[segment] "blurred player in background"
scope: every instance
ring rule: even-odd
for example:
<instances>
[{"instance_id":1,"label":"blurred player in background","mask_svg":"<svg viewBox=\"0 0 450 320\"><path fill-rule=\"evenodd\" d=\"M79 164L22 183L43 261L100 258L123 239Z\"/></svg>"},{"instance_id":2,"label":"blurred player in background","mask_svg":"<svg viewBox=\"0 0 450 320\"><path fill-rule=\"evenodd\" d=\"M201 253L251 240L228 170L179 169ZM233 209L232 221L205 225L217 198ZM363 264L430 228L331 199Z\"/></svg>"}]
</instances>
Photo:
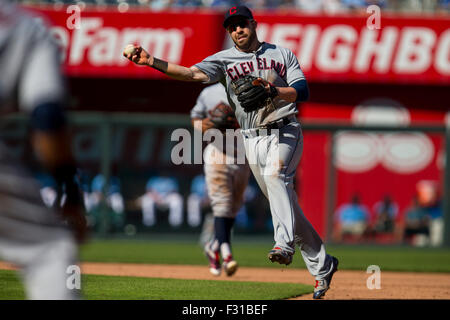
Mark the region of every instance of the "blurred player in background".
<instances>
[{"instance_id":1,"label":"blurred player in background","mask_svg":"<svg viewBox=\"0 0 450 320\"><path fill-rule=\"evenodd\" d=\"M204 250L210 264L210 272L217 277L221 272L221 265L220 256L222 259L222 268L229 277L236 272L238 265L233 258L231 247L231 233L237 214L243 203L245 191L250 174L248 163L238 164L236 158L226 161L228 155L236 156L234 138L232 143L227 143L225 149L219 150L215 142L208 144L204 153L204 170L206 183L214 218L214 238L204 246ZM203 134L208 130L214 128L225 132L226 129L235 129L239 126L232 110L229 106L225 90L222 84L218 83L204 89L200 94L195 105L191 111L191 119L195 130L201 130ZM238 138L242 139L239 134Z\"/></svg>"},{"instance_id":2,"label":"blurred player in background","mask_svg":"<svg viewBox=\"0 0 450 320\"><path fill-rule=\"evenodd\" d=\"M43 168L53 176L57 184L58 196L61 197L63 186L67 195L63 209L56 205L52 208L45 207L40 195L39 184L27 166L15 160L9 159L0 144L0 259L5 259L19 267L28 299L79 299L79 290L67 288L68 267L77 263L78 248L76 243L85 240L86 230L86 223L82 208L82 198L75 180L76 168L71 154L65 116L63 111L65 90L60 68L60 57L57 49L45 27L37 23L36 20L8 1L0 0L0 114L18 110L30 113L32 132L31 142L36 156Z\"/></svg>"}]
</instances>

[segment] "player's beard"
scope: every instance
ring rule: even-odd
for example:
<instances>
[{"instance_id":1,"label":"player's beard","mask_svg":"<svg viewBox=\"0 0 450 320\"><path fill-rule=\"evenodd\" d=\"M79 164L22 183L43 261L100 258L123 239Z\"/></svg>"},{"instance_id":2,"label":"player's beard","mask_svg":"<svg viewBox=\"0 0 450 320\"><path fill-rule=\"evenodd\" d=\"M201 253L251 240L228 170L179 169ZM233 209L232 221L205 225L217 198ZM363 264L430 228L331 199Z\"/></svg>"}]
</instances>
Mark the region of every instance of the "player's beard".
<instances>
[{"instance_id":1,"label":"player's beard","mask_svg":"<svg viewBox=\"0 0 450 320\"><path fill-rule=\"evenodd\" d=\"M251 30L248 34L247 38L245 42L241 44L239 44L237 39L233 39L233 41L235 44L240 50L245 52L250 50L250 49L257 40L256 32L253 30ZM256 51L256 48L255 49Z\"/></svg>"}]
</instances>

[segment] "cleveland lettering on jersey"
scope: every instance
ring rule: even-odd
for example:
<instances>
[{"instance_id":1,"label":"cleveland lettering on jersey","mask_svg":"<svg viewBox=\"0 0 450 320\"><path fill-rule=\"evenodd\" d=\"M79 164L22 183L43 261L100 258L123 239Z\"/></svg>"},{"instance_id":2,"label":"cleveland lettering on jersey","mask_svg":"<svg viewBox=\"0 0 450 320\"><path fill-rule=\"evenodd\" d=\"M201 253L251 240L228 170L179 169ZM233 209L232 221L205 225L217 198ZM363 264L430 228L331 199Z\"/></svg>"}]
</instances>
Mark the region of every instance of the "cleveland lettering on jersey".
<instances>
[{"instance_id":1,"label":"cleveland lettering on jersey","mask_svg":"<svg viewBox=\"0 0 450 320\"><path fill-rule=\"evenodd\" d=\"M274 59L270 59L270 63L267 58L256 58L256 61L250 61L237 63L227 67L226 72L233 82L239 78L251 73L255 70L275 70L281 78L285 78L286 72L286 67L283 63L275 61Z\"/></svg>"}]
</instances>

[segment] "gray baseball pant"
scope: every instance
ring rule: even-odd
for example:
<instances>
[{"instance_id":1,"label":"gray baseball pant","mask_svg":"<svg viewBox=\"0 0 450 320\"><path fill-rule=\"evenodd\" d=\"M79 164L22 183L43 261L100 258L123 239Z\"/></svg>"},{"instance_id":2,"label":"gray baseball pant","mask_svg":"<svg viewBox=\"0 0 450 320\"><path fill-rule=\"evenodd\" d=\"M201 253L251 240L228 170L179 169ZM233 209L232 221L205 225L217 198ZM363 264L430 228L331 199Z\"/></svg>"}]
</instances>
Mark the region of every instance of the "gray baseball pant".
<instances>
[{"instance_id":1,"label":"gray baseball pant","mask_svg":"<svg viewBox=\"0 0 450 320\"><path fill-rule=\"evenodd\" d=\"M273 130L268 134L262 134L255 129L242 130L246 155L252 171L262 191L269 201L274 231L275 246L280 248L291 254L295 254L295 244L299 246L304 261L309 272L317 279L322 279L331 272L332 262L331 256L326 253L324 245L320 237L304 215L299 205L296 193L294 189L294 178L303 150L303 136L300 123L295 120L279 129Z\"/></svg>"}]
</instances>

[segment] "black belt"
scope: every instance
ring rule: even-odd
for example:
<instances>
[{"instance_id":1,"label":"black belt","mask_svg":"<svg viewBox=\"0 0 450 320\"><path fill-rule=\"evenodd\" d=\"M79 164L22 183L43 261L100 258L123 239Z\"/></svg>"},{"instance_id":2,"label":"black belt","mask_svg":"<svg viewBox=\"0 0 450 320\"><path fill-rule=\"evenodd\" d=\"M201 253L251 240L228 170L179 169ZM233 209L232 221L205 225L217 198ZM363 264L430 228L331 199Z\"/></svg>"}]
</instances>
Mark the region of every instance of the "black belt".
<instances>
[{"instance_id":1,"label":"black belt","mask_svg":"<svg viewBox=\"0 0 450 320\"><path fill-rule=\"evenodd\" d=\"M271 134L271 130L278 129L279 129L292 122L295 118L296 117L290 116L283 118L273 122L269 123L263 127L259 128L256 129L256 133L258 136L263 135L269 135Z\"/></svg>"}]
</instances>

